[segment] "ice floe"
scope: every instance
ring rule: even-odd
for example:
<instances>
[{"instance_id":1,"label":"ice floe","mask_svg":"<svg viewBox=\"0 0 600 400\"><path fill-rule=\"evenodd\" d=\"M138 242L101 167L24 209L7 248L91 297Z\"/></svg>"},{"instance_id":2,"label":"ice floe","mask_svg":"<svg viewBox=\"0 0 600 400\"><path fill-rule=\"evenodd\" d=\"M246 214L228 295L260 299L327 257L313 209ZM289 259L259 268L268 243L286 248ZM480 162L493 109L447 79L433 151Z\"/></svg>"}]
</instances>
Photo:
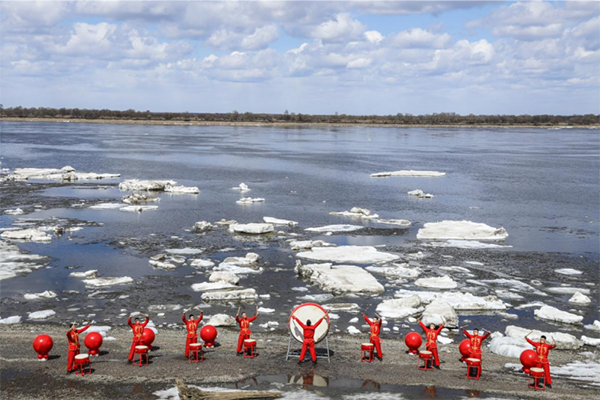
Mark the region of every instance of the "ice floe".
<instances>
[{"instance_id":1,"label":"ice floe","mask_svg":"<svg viewBox=\"0 0 600 400\"><path fill-rule=\"evenodd\" d=\"M168 180L145 180L131 179L123 181L119 185L119 189L123 191L165 191L166 185L174 186L178 183L176 181Z\"/></svg>"},{"instance_id":2,"label":"ice floe","mask_svg":"<svg viewBox=\"0 0 600 400\"><path fill-rule=\"evenodd\" d=\"M365 228L364 226L355 225L341 224L337 224L335 225L330 225L319 227L314 227L304 229L310 232L350 232L359 230Z\"/></svg>"},{"instance_id":3,"label":"ice floe","mask_svg":"<svg viewBox=\"0 0 600 400\"><path fill-rule=\"evenodd\" d=\"M284 219L280 219L271 217L265 217L267 216L263 217L263 221L266 223L274 225L285 225L293 227L298 225L298 222Z\"/></svg>"},{"instance_id":4,"label":"ice floe","mask_svg":"<svg viewBox=\"0 0 600 400\"><path fill-rule=\"evenodd\" d=\"M229 226L229 231L233 233L256 234L262 234L271 233L274 231L274 227L272 224L262 223L250 223L246 224L233 224Z\"/></svg>"},{"instance_id":5,"label":"ice floe","mask_svg":"<svg viewBox=\"0 0 600 400\"><path fill-rule=\"evenodd\" d=\"M518 338L499 336L495 336L497 337L493 337L488 346L491 352L505 357L514 358L519 358L521 354L524 350L533 349L533 347L523 338Z\"/></svg>"},{"instance_id":6,"label":"ice floe","mask_svg":"<svg viewBox=\"0 0 600 400\"><path fill-rule=\"evenodd\" d=\"M9 209L4 211L4 214L7 215L21 215L25 212L20 208L15 208L17 209Z\"/></svg>"},{"instance_id":7,"label":"ice floe","mask_svg":"<svg viewBox=\"0 0 600 400\"><path fill-rule=\"evenodd\" d=\"M190 187L179 185L166 184L164 190L164 191L168 193L179 194L197 194L200 192L198 187Z\"/></svg>"},{"instance_id":8,"label":"ice floe","mask_svg":"<svg viewBox=\"0 0 600 400\"><path fill-rule=\"evenodd\" d=\"M384 291L384 287L368 272L362 268L350 265L338 265L334 266L328 262L321 264L315 264L297 265L295 270L298 275L309 280L313 283L319 285L323 290L337 294L342 293L380 293Z\"/></svg>"},{"instance_id":9,"label":"ice floe","mask_svg":"<svg viewBox=\"0 0 600 400\"><path fill-rule=\"evenodd\" d=\"M546 288L546 291L556 294L574 294L580 292L578 293L586 294L586 295L590 294L590 290L585 288L570 287L564 286L560 286L562 287L550 287Z\"/></svg>"},{"instance_id":10,"label":"ice floe","mask_svg":"<svg viewBox=\"0 0 600 400\"><path fill-rule=\"evenodd\" d=\"M99 333L105 340L108 336L108 333L112 330L112 326L98 325L92 325L86 330L86 334L93 333L91 332L95 332Z\"/></svg>"},{"instance_id":11,"label":"ice floe","mask_svg":"<svg viewBox=\"0 0 600 400\"><path fill-rule=\"evenodd\" d=\"M404 170L398 170L400 171L380 172L372 174L371 173L371 177L439 177L447 175L445 172L431 171Z\"/></svg>"},{"instance_id":12,"label":"ice floe","mask_svg":"<svg viewBox=\"0 0 600 400\"><path fill-rule=\"evenodd\" d=\"M122 197L122 201L127 204L133 205L137 205L150 203L159 202L160 198L144 194L136 193L132 193L130 194Z\"/></svg>"},{"instance_id":13,"label":"ice floe","mask_svg":"<svg viewBox=\"0 0 600 400\"><path fill-rule=\"evenodd\" d=\"M433 324L437 326L444 324L448 328L458 328L459 324L459 318L454 309L448 302L440 299L436 299L426 306L421 318L422 322L427 326Z\"/></svg>"},{"instance_id":14,"label":"ice floe","mask_svg":"<svg viewBox=\"0 0 600 400\"><path fill-rule=\"evenodd\" d=\"M407 220L403 219L377 219L375 222L382 224L393 225L398 226L403 228L407 228L411 226L411 222Z\"/></svg>"},{"instance_id":15,"label":"ice floe","mask_svg":"<svg viewBox=\"0 0 600 400\"><path fill-rule=\"evenodd\" d=\"M405 298L417 295L423 303L429 303L437 299L439 299L449 303L456 311L504 311L507 307L505 303L494 296L479 297L467 292L441 292L423 291L417 292L409 290L401 289L395 292L395 297L401 298Z\"/></svg>"},{"instance_id":16,"label":"ice floe","mask_svg":"<svg viewBox=\"0 0 600 400\"><path fill-rule=\"evenodd\" d=\"M29 228L27 229L23 229L9 230L5 231L0 235L3 239L10 240L26 241L41 242L49 242L52 240L52 236L48 234L45 229L39 228Z\"/></svg>"},{"instance_id":17,"label":"ice floe","mask_svg":"<svg viewBox=\"0 0 600 400\"><path fill-rule=\"evenodd\" d=\"M517 292L518 293L528 293L537 295L542 296L547 296L547 294L537 289L530 285L520 281L513 279L500 278L496 279L484 280L479 281L479 280L468 279L467 283L483 286L497 286L504 287Z\"/></svg>"},{"instance_id":18,"label":"ice floe","mask_svg":"<svg viewBox=\"0 0 600 400\"><path fill-rule=\"evenodd\" d=\"M408 263L402 264L398 264L394 263L394 264L383 266L370 266L365 268L370 272L381 274L389 278L404 278L413 279L418 277L421 273L421 269L417 267L408 267Z\"/></svg>"},{"instance_id":19,"label":"ice floe","mask_svg":"<svg viewBox=\"0 0 600 400\"><path fill-rule=\"evenodd\" d=\"M130 277L107 277L88 279L83 280L86 286L95 287L105 287L117 285L122 285L134 283L134 280Z\"/></svg>"},{"instance_id":20,"label":"ice floe","mask_svg":"<svg viewBox=\"0 0 600 400\"><path fill-rule=\"evenodd\" d=\"M30 179L47 180L61 180L65 181L86 180L90 180L107 179L120 177L120 174L101 173L103 174L88 172L78 172L72 167L66 166L60 169L44 168L14 168L14 174L8 176L8 180L26 180Z\"/></svg>"},{"instance_id":21,"label":"ice floe","mask_svg":"<svg viewBox=\"0 0 600 400\"><path fill-rule=\"evenodd\" d=\"M576 381L587 382L595 386L600 386L600 363L589 360L583 361L576 361L560 366L553 366L551 370L553 375L564 376Z\"/></svg>"},{"instance_id":22,"label":"ice floe","mask_svg":"<svg viewBox=\"0 0 600 400\"><path fill-rule=\"evenodd\" d=\"M236 285L223 281L217 281L215 282L210 282L196 283L191 286L192 290L199 292L205 292L219 290L236 288Z\"/></svg>"},{"instance_id":23,"label":"ice floe","mask_svg":"<svg viewBox=\"0 0 600 400\"><path fill-rule=\"evenodd\" d=\"M224 290L216 291L212 291L203 293L201 297L203 301L222 301L235 300L256 299L257 295L255 289L250 288L248 289Z\"/></svg>"},{"instance_id":24,"label":"ice floe","mask_svg":"<svg viewBox=\"0 0 600 400\"><path fill-rule=\"evenodd\" d=\"M191 266L195 268L210 268L214 267L215 263L209 260L203 259L195 259L190 262L190 266Z\"/></svg>"},{"instance_id":25,"label":"ice floe","mask_svg":"<svg viewBox=\"0 0 600 400\"><path fill-rule=\"evenodd\" d=\"M181 255L196 255L202 253L202 249L190 248L179 248L177 249L167 249L165 250L167 253Z\"/></svg>"},{"instance_id":26,"label":"ice floe","mask_svg":"<svg viewBox=\"0 0 600 400\"><path fill-rule=\"evenodd\" d=\"M354 326L350 325L351 326L348 326L346 330L349 334L354 335L359 334L362 332L359 330Z\"/></svg>"},{"instance_id":27,"label":"ice floe","mask_svg":"<svg viewBox=\"0 0 600 400\"><path fill-rule=\"evenodd\" d=\"M237 204L248 204L261 203L265 202L265 199L263 198L256 198L246 197L245 198L241 198L241 199L236 201Z\"/></svg>"},{"instance_id":28,"label":"ice floe","mask_svg":"<svg viewBox=\"0 0 600 400\"><path fill-rule=\"evenodd\" d=\"M237 275L231 272L225 271L215 271L210 275L209 280L211 282L225 282L234 285L238 284L240 279Z\"/></svg>"},{"instance_id":29,"label":"ice floe","mask_svg":"<svg viewBox=\"0 0 600 400\"><path fill-rule=\"evenodd\" d=\"M587 305L591 303L591 299L587 296L581 293L582 292L577 292L573 294L573 295L569 300L570 303L576 304Z\"/></svg>"},{"instance_id":30,"label":"ice floe","mask_svg":"<svg viewBox=\"0 0 600 400\"><path fill-rule=\"evenodd\" d=\"M429 199L434 197L433 195L429 193L424 193L421 189L418 189L407 192L409 194L407 195L416 197L420 199Z\"/></svg>"},{"instance_id":31,"label":"ice floe","mask_svg":"<svg viewBox=\"0 0 600 400\"><path fill-rule=\"evenodd\" d=\"M146 211L157 210L159 206L147 205L129 205L131 206L126 206L122 207L118 210L128 212L136 212L140 213Z\"/></svg>"},{"instance_id":32,"label":"ice floe","mask_svg":"<svg viewBox=\"0 0 600 400\"><path fill-rule=\"evenodd\" d=\"M207 324L217 327L228 327L237 325L235 320L232 316L225 314L216 314L211 316Z\"/></svg>"},{"instance_id":33,"label":"ice floe","mask_svg":"<svg viewBox=\"0 0 600 400\"><path fill-rule=\"evenodd\" d=\"M355 303L332 303L330 304L324 304L323 307L327 310L331 312L344 312L355 313L360 311L361 310L359 305Z\"/></svg>"},{"instance_id":34,"label":"ice floe","mask_svg":"<svg viewBox=\"0 0 600 400\"><path fill-rule=\"evenodd\" d=\"M567 275L581 275L583 272L579 270L571 268L563 268L561 269L555 269L555 272L560 274Z\"/></svg>"},{"instance_id":35,"label":"ice floe","mask_svg":"<svg viewBox=\"0 0 600 400\"><path fill-rule=\"evenodd\" d=\"M508 248L513 247L509 245L502 245L494 243L486 243L474 240L446 240L448 241L434 242L428 243L429 246L434 247L448 247L466 249L487 249Z\"/></svg>"},{"instance_id":36,"label":"ice floe","mask_svg":"<svg viewBox=\"0 0 600 400\"><path fill-rule=\"evenodd\" d=\"M22 317L20 316L9 316L11 317L4 318L0 318L0 324L5 325L13 324L17 324L22 322Z\"/></svg>"},{"instance_id":37,"label":"ice floe","mask_svg":"<svg viewBox=\"0 0 600 400\"><path fill-rule=\"evenodd\" d=\"M485 224L468 221L450 221L446 220L441 222L433 222L427 223L417 232L417 239L422 240L503 240L507 238L508 234L504 228L495 228Z\"/></svg>"},{"instance_id":38,"label":"ice floe","mask_svg":"<svg viewBox=\"0 0 600 400\"><path fill-rule=\"evenodd\" d=\"M236 190L237 190L243 193L243 192L247 192L252 190L248 187L248 185L244 183L240 183L240 185L231 189Z\"/></svg>"},{"instance_id":39,"label":"ice floe","mask_svg":"<svg viewBox=\"0 0 600 400\"><path fill-rule=\"evenodd\" d=\"M591 324L587 324L583 326L585 327L583 328L596 331L600 331L600 321L596 320Z\"/></svg>"},{"instance_id":40,"label":"ice floe","mask_svg":"<svg viewBox=\"0 0 600 400\"><path fill-rule=\"evenodd\" d=\"M563 311L551 306L545 305L539 309L534 311L534 315L542 319L555 322L565 323L572 324L576 324L580 323L583 319L583 317L578 315Z\"/></svg>"},{"instance_id":41,"label":"ice floe","mask_svg":"<svg viewBox=\"0 0 600 400\"><path fill-rule=\"evenodd\" d=\"M349 211L333 212L328 213L331 215L342 216L354 218L367 219L367 220L376 219L379 217L377 214L372 214L370 210L358 207L354 207Z\"/></svg>"},{"instance_id":42,"label":"ice floe","mask_svg":"<svg viewBox=\"0 0 600 400\"><path fill-rule=\"evenodd\" d=\"M47 257L34 254L23 253L16 245L0 240L0 281L11 278L31 272L44 266L48 259Z\"/></svg>"},{"instance_id":43,"label":"ice floe","mask_svg":"<svg viewBox=\"0 0 600 400\"><path fill-rule=\"evenodd\" d=\"M581 336L581 340L585 345L592 346L600 346L600 338L594 338L583 335Z\"/></svg>"},{"instance_id":44,"label":"ice floe","mask_svg":"<svg viewBox=\"0 0 600 400\"><path fill-rule=\"evenodd\" d=\"M56 315L56 312L53 310L41 310L43 311L32 312L28 314L28 319L31 320L38 320L47 319L52 317Z\"/></svg>"},{"instance_id":45,"label":"ice floe","mask_svg":"<svg viewBox=\"0 0 600 400\"><path fill-rule=\"evenodd\" d=\"M396 299L391 299L385 300L377 306L376 311L382 316L388 318L400 319L419 314L424 310L421 304L420 296L413 296L411 297Z\"/></svg>"},{"instance_id":46,"label":"ice floe","mask_svg":"<svg viewBox=\"0 0 600 400\"><path fill-rule=\"evenodd\" d=\"M53 291L48 290L40 293L28 293L24 295L24 298L28 300L50 299L58 297L57 296L57 294Z\"/></svg>"},{"instance_id":47,"label":"ice floe","mask_svg":"<svg viewBox=\"0 0 600 400\"><path fill-rule=\"evenodd\" d=\"M303 240L305 241L289 240L289 244L293 251L306 250L310 249L314 247L335 247L336 245L331 243L320 240Z\"/></svg>"},{"instance_id":48,"label":"ice floe","mask_svg":"<svg viewBox=\"0 0 600 400\"><path fill-rule=\"evenodd\" d=\"M458 286L457 282L452 279L451 277L446 275L447 276L440 277L420 278L415 281L415 285L426 288L447 289L454 289Z\"/></svg>"},{"instance_id":49,"label":"ice floe","mask_svg":"<svg viewBox=\"0 0 600 400\"><path fill-rule=\"evenodd\" d=\"M88 208L92 209L103 210L115 209L119 209L123 207L123 204L119 203L102 203L94 205L93 205Z\"/></svg>"},{"instance_id":50,"label":"ice floe","mask_svg":"<svg viewBox=\"0 0 600 400\"><path fill-rule=\"evenodd\" d=\"M373 264L394 261L400 257L389 253L381 252L376 248L372 246L358 246L348 245L350 246L326 247L313 247L310 251L298 252L296 257L314 261L331 261L337 263Z\"/></svg>"},{"instance_id":51,"label":"ice floe","mask_svg":"<svg viewBox=\"0 0 600 400\"><path fill-rule=\"evenodd\" d=\"M73 272L68 275L75 278L96 278L98 273L98 270L87 270L89 271L79 272Z\"/></svg>"}]
</instances>

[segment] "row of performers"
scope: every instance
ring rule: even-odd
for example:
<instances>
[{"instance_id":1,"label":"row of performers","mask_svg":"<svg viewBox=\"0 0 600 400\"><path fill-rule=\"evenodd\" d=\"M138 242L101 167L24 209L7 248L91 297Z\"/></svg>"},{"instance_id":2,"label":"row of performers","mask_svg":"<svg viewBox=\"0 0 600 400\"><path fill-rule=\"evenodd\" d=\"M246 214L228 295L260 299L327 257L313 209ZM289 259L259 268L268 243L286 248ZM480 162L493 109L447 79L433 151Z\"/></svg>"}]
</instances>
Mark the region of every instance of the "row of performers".
<instances>
[{"instance_id":1,"label":"row of performers","mask_svg":"<svg viewBox=\"0 0 600 400\"><path fill-rule=\"evenodd\" d=\"M299 363L303 362L308 350L313 363L317 362L314 337L317 328L327 316L327 310L326 315L314 322L310 320L302 321L293 315L293 318L303 330L303 343ZM536 342L529 338L530 333L524 337L535 349L539 366L544 369L546 386L551 388L551 380L548 355L550 349L556 348L556 343L553 337L553 344L547 343L546 336L541 336L540 341ZM419 324L425 334L426 340L425 348L434 356L434 367L440 370L440 362L437 347L437 338L444 327L444 323L437 327L433 324L427 326L420 320ZM471 334L461 326L460 328L470 342L470 354L462 357L459 361L464 362L468 358L482 359L482 343L490 336L491 332L483 329L484 334L480 335L479 330L475 328ZM186 319L185 310L181 317L186 327L187 334L186 338L185 355L187 359L190 355L190 344L197 343L199 323L203 320L203 311L197 318L191 313ZM248 317L244 311L241 315L239 308L235 318L240 330L236 350L238 355L242 354L244 340L249 339L251 334L250 325L259 315L257 307L254 317ZM67 370L70 374L73 370L73 363L75 355L79 354L80 349L79 334L88 329L90 325L89 320L86 326L78 329L75 323L67 333L69 353ZM382 318L377 312L372 320L363 312L364 318L370 328L370 342L375 346L376 356L379 360L383 359L380 336L382 323ZM139 317L135 318L133 322L131 316L128 320L128 325L132 328L133 336L128 362L132 362L134 355L135 346L142 344L142 336L144 329L149 322L149 316L145 314L140 314L146 318L142 323Z\"/></svg>"}]
</instances>

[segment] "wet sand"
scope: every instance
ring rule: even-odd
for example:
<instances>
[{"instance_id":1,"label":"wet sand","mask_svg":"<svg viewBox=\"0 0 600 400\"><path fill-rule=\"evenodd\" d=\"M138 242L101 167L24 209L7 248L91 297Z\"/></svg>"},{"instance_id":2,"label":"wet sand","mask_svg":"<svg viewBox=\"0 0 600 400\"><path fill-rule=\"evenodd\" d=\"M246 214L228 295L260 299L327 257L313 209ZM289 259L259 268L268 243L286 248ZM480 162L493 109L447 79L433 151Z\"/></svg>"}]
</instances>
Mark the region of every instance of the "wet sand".
<instances>
[{"instance_id":1,"label":"wet sand","mask_svg":"<svg viewBox=\"0 0 600 400\"><path fill-rule=\"evenodd\" d=\"M258 341L259 356L254 359L243 359L235 355L237 332L232 329L218 328L218 347L206 352L204 363L189 364L183 354L185 335L184 329L161 329L154 343L155 349L151 354L149 366L140 368L126 363L131 337L130 328L116 327L109 333L117 340L104 342L101 355L92 360L93 374L82 378L74 374L66 374L67 349L65 335L67 327L49 324L22 324L0 327L2 397L8 399L61 399L75 396L87 399L152 398L151 393L173 387L175 378L181 378L186 384L252 388L252 377L280 375L307 377L318 375L328 380L351 379L371 385L398 385L424 388L434 386L434 390L454 389L465 390L467 394L485 393L486 395L533 398L588 399L597 396L598 390L555 376L552 389L535 392L527 387L527 377L504 367L505 363L513 363L519 361L495 355L484 349L484 373L480 381L466 380L465 366L458 361L459 354L455 343L440 352L441 370L417 371L417 358L405 353L406 348L401 337L383 340L384 360L366 364L359 361L360 343L366 339L366 335L355 336L330 334L331 363L321 359L315 367L308 361L299 366L296 360L284 361L288 340L287 331L281 330L253 335ZM31 347L32 340L40 333L50 334L55 341L50 360L40 363ZM575 351L552 351L551 361L555 366L582 358Z\"/></svg>"}]
</instances>

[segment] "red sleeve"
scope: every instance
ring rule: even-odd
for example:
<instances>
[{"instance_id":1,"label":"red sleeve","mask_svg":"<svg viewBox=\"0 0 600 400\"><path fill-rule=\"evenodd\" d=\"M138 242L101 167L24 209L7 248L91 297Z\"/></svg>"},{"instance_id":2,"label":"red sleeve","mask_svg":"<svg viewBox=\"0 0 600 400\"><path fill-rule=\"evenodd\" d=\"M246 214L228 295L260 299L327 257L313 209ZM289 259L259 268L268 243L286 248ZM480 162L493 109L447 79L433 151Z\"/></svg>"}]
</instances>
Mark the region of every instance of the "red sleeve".
<instances>
[{"instance_id":1,"label":"red sleeve","mask_svg":"<svg viewBox=\"0 0 600 400\"><path fill-rule=\"evenodd\" d=\"M373 323L371 321L364 313L363 316L365 320L369 325L370 326L372 326Z\"/></svg>"},{"instance_id":2,"label":"red sleeve","mask_svg":"<svg viewBox=\"0 0 600 400\"><path fill-rule=\"evenodd\" d=\"M325 317L323 317L314 325L314 329L316 329L323 321Z\"/></svg>"},{"instance_id":3,"label":"red sleeve","mask_svg":"<svg viewBox=\"0 0 600 400\"><path fill-rule=\"evenodd\" d=\"M131 322L131 317L129 317L128 321L128 325L132 328L133 328L133 326Z\"/></svg>"},{"instance_id":4,"label":"red sleeve","mask_svg":"<svg viewBox=\"0 0 600 400\"><path fill-rule=\"evenodd\" d=\"M555 344L548 344L549 349L553 349L557 347L556 346Z\"/></svg>"},{"instance_id":5,"label":"red sleeve","mask_svg":"<svg viewBox=\"0 0 600 400\"><path fill-rule=\"evenodd\" d=\"M427 332L428 330L428 329L421 320L420 322L419 320L419 324L424 331Z\"/></svg>"},{"instance_id":6,"label":"red sleeve","mask_svg":"<svg viewBox=\"0 0 600 400\"><path fill-rule=\"evenodd\" d=\"M81 333L87 330L91 325L92 324L88 324L88 325L76 331L79 333Z\"/></svg>"},{"instance_id":7,"label":"red sleeve","mask_svg":"<svg viewBox=\"0 0 600 400\"><path fill-rule=\"evenodd\" d=\"M469 332L464 329L463 330L464 335L468 337L469 339L473 337Z\"/></svg>"},{"instance_id":8,"label":"red sleeve","mask_svg":"<svg viewBox=\"0 0 600 400\"><path fill-rule=\"evenodd\" d=\"M142 323L142 327L144 327L149 323L149 319L147 316L143 324Z\"/></svg>"},{"instance_id":9,"label":"red sleeve","mask_svg":"<svg viewBox=\"0 0 600 400\"><path fill-rule=\"evenodd\" d=\"M66 335L69 341L71 341L72 337L71 336L71 331L69 331L71 330L67 331Z\"/></svg>"},{"instance_id":10,"label":"red sleeve","mask_svg":"<svg viewBox=\"0 0 600 400\"><path fill-rule=\"evenodd\" d=\"M203 314L200 314L199 319L198 317L198 322L202 321L203 319Z\"/></svg>"},{"instance_id":11,"label":"red sleeve","mask_svg":"<svg viewBox=\"0 0 600 400\"><path fill-rule=\"evenodd\" d=\"M249 322L251 322L255 320L258 316L258 314L254 316L253 317L248 319Z\"/></svg>"},{"instance_id":12,"label":"red sleeve","mask_svg":"<svg viewBox=\"0 0 600 400\"><path fill-rule=\"evenodd\" d=\"M526 340L528 343L535 347L536 347L540 344L538 343L533 341L527 337Z\"/></svg>"},{"instance_id":13,"label":"red sleeve","mask_svg":"<svg viewBox=\"0 0 600 400\"><path fill-rule=\"evenodd\" d=\"M305 324L300 321L297 317L293 316L293 319L304 329L308 328L307 327Z\"/></svg>"},{"instance_id":14,"label":"red sleeve","mask_svg":"<svg viewBox=\"0 0 600 400\"><path fill-rule=\"evenodd\" d=\"M379 318L378 325L378 326L381 331L382 322L381 318L380 320Z\"/></svg>"},{"instance_id":15,"label":"red sleeve","mask_svg":"<svg viewBox=\"0 0 600 400\"><path fill-rule=\"evenodd\" d=\"M481 340L483 341L484 340L491 335L490 334L489 332L487 333L486 334L482 336Z\"/></svg>"},{"instance_id":16,"label":"red sleeve","mask_svg":"<svg viewBox=\"0 0 600 400\"><path fill-rule=\"evenodd\" d=\"M182 321L186 324L187 324L187 320L184 313L183 315L182 313Z\"/></svg>"},{"instance_id":17,"label":"red sleeve","mask_svg":"<svg viewBox=\"0 0 600 400\"><path fill-rule=\"evenodd\" d=\"M441 326L440 324L440 326L436 331L436 333L438 336L444 327L443 323Z\"/></svg>"},{"instance_id":18,"label":"red sleeve","mask_svg":"<svg viewBox=\"0 0 600 400\"><path fill-rule=\"evenodd\" d=\"M239 317L239 316L236 315L235 319L238 324L241 320Z\"/></svg>"}]
</instances>

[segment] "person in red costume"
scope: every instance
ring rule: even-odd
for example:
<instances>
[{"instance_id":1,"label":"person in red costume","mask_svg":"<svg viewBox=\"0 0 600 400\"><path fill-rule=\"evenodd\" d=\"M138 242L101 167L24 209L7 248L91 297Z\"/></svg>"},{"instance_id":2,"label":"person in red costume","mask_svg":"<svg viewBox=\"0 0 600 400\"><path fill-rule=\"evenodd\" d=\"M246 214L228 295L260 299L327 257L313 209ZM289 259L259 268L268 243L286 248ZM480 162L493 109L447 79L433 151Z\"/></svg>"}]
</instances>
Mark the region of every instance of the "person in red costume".
<instances>
[{"instance_id":1,"label":"person in red costume","mask_svg":"<svg viewBox=\"0 0 600 400\"><path fill-rule=\"evenodd\" d=\"M436 329L434 324L430 324L427 328L422 321L419 321L419 324L425 333L426 337L426 350L431 352L434 357L434 366L436 369L440 369L440 364L437 347L437 338L443 328L444 328L445 321L442 317L442 324Z\"/></svg>"},{"instance_id":2,"label":"person in red costume","mask_svg":"<svg viewBox=\"0 0 600 400\"><path fill-rule=\"evenodd\" d=\"M143 332L145 328L149 321L149 316L146 314L139 314L145 316L145 321L142 323L140 323L140 318L136 317L133 324L130 316L128 320L128 325L132 328L133 336L132 343L128 359L129 363L133 362L135 346L141 345L143 344L142 339Z\"/></svg>"},{"instance_id":3,"label":"person in red costume","mask_svg":"<svg viewBox=\"0 0 600 400\"><path fill-rule=\"evenodd\" d=\"M479 336L479 329L474 329L472 334L468 333L462 326L461 328L465 335L470 341L471 349L470 353L468 357L462 357L461 360L463 362L468 358L475 358L481 360L482 351L481 348L482 342L492 333L484 329L481 330L487 332L484 336Z\"/></svg>"},{"instance_id":4,"label":"person in red costume","mask_svg":"<svg viewBox=\"0 0 600 400\"><path fill-rule=\"evenodd\" d=\"M370 341L375 347L377 355L377 358L381 361L383 357L381 346L381 340L379 336L381 331L382 319L380 315L376 313L376 317L371 321L363 311L363 317L370 327Z\"/></svg>"},{"instance_id":5,"label":"person in red costume","mask_svg":"<svg viewBox=\"0 0 600 400\"><path fill-rule=\"evenodd\" d=\"M80 353L80 349L79 334L87 330L91 325L89 321L86 321L86 324L83 328L77 329L77 324L75 323L72 324L70 330L66 334L68 341L68 358L67 373L71 373L73 370L74 357Z\"/></svg>"},{"instance_id":6,"label":"person in red costume","mask_svg":"<svg viewBox=\"0 0 600 400\"><path fill-rule=\"evenodd\" d=\"M237 351L237 355L242 355L243 344L244 340L249 339L251 332L249 328L251 322L253 322L258 316L258 307L257 305L255 316L248 318L245 312L243 313L241 319L239 316L241 308L239 308L237 313L235 319L238 324L240 328L240 331L238 339Z\"/></svg>"},{"instance_id":7,"label":"person in red costume","mask_svg":"<svg viewBox=\"0 0 600 400\"><path fill-rule=\"evenodd\" d=\"M302 327L303 331L303 343L301 353L299 359L299 363L303 362L306 354L307 348L310 352L313 364L316 364L317 360L315 347L314 336L316 328L321 324L326 317L329 312L325 311L326 315L319 319L313 326L311 320L307 320L306 324L302 323L297 317L293 316L293 319Z\"/></svg>"},{"instance_id":8,"label":"person in red costume","mask_svg":"<svg viewBox=\"0 0 600 400\"><path fill-rule=\"evenodd\" d=\"M550 372L548 354L549 356L549 350L556 347L556 341L552 336L553 344L546 343L546 336L542 335L540 338L540 342L536 342L532 341L529 337L533 331L524 336L528 343L535 347L537 355L537 359L538 367L544 368L545 377L544 382L546 387L551 388L552 384Z\"/></svg>"},{"instance_id":9,"label":"person in red costume","mask_svg":"<svg viewBox=\"0 0 600 400\"><path fill-rule=\"evenodd\" d=\"M203 320L203 311L201 311L198 319L195 319L194 315L192 314L189 315L189 319L186 319L185 314L185 310L182 315L182 320L186 326L187 332L185 351L185 357L189 359L189 352L190 344L197 343L197 338L198 336L197 331L199 323Z\"/></svg>"}]
</instances>

